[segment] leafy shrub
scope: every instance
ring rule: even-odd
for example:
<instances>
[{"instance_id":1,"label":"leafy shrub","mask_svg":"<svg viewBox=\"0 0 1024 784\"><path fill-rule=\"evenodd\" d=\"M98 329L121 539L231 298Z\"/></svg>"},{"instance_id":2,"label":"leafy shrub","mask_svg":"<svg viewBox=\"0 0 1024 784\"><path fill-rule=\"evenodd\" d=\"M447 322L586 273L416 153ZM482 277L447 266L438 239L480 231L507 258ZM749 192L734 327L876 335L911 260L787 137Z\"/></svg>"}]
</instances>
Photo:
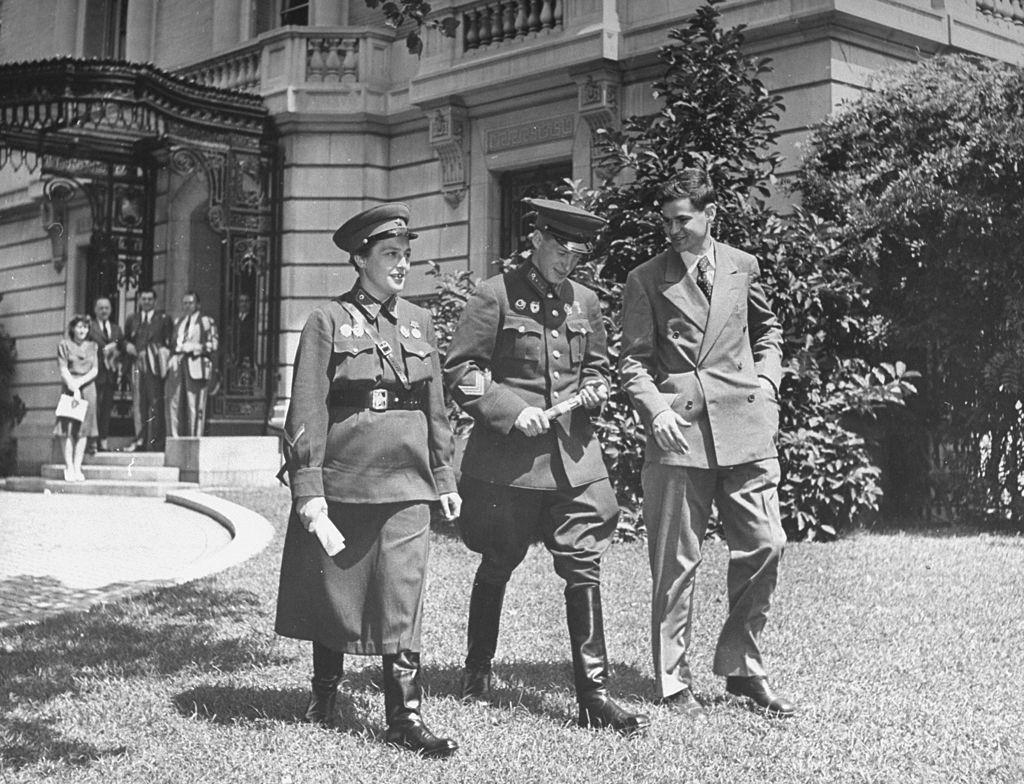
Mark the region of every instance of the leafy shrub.
<instances>
[{"instance_id":1,"label":"leafy shrub","mask_svg":"<svg viewBox=\"0 0 1024 784\"><path fill-rule=\"evenodd\" d=\"M12 395L11 388L15 369L16 355L15 340L9 336L5 329L0 324L0 476L10 475L16 468L16 455L11 430L24 418L26 411L25 403L16 395ZM0 302L4 298L0 293Z\"/></svg>"}]
</instances>

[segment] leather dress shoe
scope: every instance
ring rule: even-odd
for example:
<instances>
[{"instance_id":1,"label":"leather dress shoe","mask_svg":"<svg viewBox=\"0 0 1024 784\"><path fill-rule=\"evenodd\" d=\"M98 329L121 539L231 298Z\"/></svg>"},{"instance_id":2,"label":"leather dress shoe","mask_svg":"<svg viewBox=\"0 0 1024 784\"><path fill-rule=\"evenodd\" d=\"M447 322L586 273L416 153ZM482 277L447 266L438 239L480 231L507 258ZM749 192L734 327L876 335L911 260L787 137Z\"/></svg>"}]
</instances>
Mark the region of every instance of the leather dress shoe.
<instances>
[{"instance_id":1,"label":"leather dress shoe","mask_svg":"<svg viewBox=\"0 0 1024 784\"><path fill-rule=\"evenodd\" d=\"M673 694L661 699L658 703L664 706L669 707L674 711L682 714L690 718L699 718L706 715L705 708L696 698L690 688L686 688L681 691Z\"/></svg>"},{"instance_id":2,"label":"leather dress shoe","mask_svg":"<svg viewBox=\"0 0 1024 784\"><path fill-rule=\"evenodd\" d=\"M730 676L726 678L726 691L736 696L746 697L771 717L787 718L795 715L795 706L784 698L779 696L773 691L765 677L759 676L746 677Z\"/></svg>"}]
</instances>

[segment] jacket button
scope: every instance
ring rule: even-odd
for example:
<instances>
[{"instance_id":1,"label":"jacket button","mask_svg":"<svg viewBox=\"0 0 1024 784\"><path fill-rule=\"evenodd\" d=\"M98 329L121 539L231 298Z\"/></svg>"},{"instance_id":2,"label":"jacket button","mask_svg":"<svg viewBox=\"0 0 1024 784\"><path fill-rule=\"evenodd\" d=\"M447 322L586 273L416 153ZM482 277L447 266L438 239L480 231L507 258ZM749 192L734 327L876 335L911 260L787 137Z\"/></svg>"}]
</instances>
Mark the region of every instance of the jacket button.
<instances>
[{"instance_id":1,"label":"jacket button","mask_svg":"<svg viewBox=\"0 0 1024 784\"><path fill-rule=\"evenodd\" d=\"M518 332L523 335L526 331L526 327L522 325L521 324L518 328Z\"/></svg>"},{"instance_id":2,"label":"jacket button","mask_svg":"<svg viewBox=\"0 0 1024 784\"><path fill-rule=\"evenodd\" d=\"M559 392L555 391L552 392L552 397L554 398L558 398L559 396Z\"/></svg>"},{"instance_id":3,"label":"jacket button","mask_svg":"<svg viewBox=\"0 0 1024 784\"><path fill-rule=\"evenodd\" d=\"M556 380L560 378L560 374L558 371L554 371L552 374L553 379L557 379Z\"/></svg>"},{"instance_id":4,"label":"jacket button","mask_svg":"<svg viewBox=\"0 0 1024 784\"><path fill-rule=\"evenodd\" d=\"M756 398L755 394L751 393L753 394L748 395L748 402L754 402Z\"/></svg>"},{"instance_id":5,"label":"jacket button","mask_svg":"<svg viewBox=\"0 0 1024 784\"><path fill-rule=\"evenodd\" d=\"M690 410L693 408L694 404L692 400L687 402L685 408L686 410Z\"/></svg>"},{"instance_id":6,"label":"jacket button","mask_svg":"<svg viewBox=\"0 0 1024 784\"><path fill-rule=\"evenodd\" d=\"M551 335L552 337L557 339L559 336L559 334L557 330L552 330Z\"/></svg>"},{"instance_id":7,"label":"jacket button","mask_svg":"<svg viewBox=\"0 0 1024 784\"><path fill-rule=\"evenodd\" d=\"M561 355L560 351L558 350L553 350L552 353L552 357L555 359L559 359Z\"/></svg>"},{"instance_id":8,"label":"jacket button","mask_svg":"<svg viewBox=\"0 0 1024 784\"><path fill-rule=\"evenodd\" d=\"M672 332L671 337L674 339L679 339L680 337L680 333L676 331Z\"/></svg>"}]
</instances>

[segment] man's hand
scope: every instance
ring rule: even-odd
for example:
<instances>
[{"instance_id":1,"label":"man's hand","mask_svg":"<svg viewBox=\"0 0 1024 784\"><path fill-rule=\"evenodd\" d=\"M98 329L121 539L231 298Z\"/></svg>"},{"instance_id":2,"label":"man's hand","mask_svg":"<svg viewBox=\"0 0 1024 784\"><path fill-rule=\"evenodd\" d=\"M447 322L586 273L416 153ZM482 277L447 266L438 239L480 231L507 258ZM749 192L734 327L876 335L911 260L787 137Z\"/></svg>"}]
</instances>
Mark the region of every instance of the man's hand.
<instances>
[{"instance_id":1,"label":"man's hand","mask_svg":"<svg viewBox=\"0 0 1024 784\"><path fill-rule=\"evenodd\" d=\"M312 531L314 522L320 514L327 511L328 507L325 497L320 496L316 497L297 498L295 504L296 512L300 521L307 531Z\"/></svg>"},{"instance_id":2,"label":"man's hand","mask_svg":"<svg viewBox=\"0 0 1024 784\"><path fill-rule=\"evenodd\" d=\"M542 409L534 406L529 406L522 410L514 423L514 427L529 437L534 437L550 430L550 423Z\"/></svg>"},{"instance_id":3,"label":"man's hand","mask_svg":"<svg viewBox=\"0 0 1024 784\"><path fill-rule=\"evenodd\" d=\"M134 358L138 356L138 351L134 344L127 342L125 345L125 349L128 354Z\"/></svg>"},{"instance_id":4,"label":"man's hand","mask_svg":"<svg viewBox=\"0 0 1024 784\"><path fill-rule=\"evenodd\" d=\"M451 493L444 493L440 495L440 502L444 516L447 521L452 521L459 517L461 510L461 497L457 492Z\"/></svg>"},{"instance_id":5,"label":"man's hand","mask_svg":"<svg viewBox=\"0 0 1024 784\"><path fill-rule=\"evenodd\" d=\"M684 429L690 427L691 423L680 416L674 410L668 409L657 415L652 422L653 435L660 448L668 452L688 453L689 447L683 433Z\"/></svg>"},{"instance_id":6,"label":"man's hand","mask_svg":"<svg viewBox=\"0 0 1024 784\"><path fill-rule=\"evenodd\" d=\"M600 408L604 401L608 400L608 390L606 384L590 384L583 387L579 390L579 395L584 407L591 410Z\"/></svg>"}]
</instances>

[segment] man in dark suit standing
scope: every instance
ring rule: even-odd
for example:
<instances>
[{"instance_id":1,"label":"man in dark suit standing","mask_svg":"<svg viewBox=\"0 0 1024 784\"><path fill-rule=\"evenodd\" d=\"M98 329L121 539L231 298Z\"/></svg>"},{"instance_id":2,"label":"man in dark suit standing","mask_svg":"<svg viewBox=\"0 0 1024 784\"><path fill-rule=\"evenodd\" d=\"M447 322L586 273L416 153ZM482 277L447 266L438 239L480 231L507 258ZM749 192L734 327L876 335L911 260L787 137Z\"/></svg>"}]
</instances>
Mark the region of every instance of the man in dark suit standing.
<instances>
[{"instance_id":1,"label":"man in dark suit standing","mask_svg":"<svg viewBox=\"0 0 1024 784\"><path fill-rule=\"evenodd\" d=\"M690 642L693 586L712 505L716 503L730 551L727 581L729 611L717 645L712 671L726 678L726 691L749 699L772 716L791 716L795 708L770 688L759 644L786 539L780 519L777 491L780 473L774 439L778 426L777 390L781 380L781 329L765 298L755 257L713 239L711 230L717 211L714 191L706 171L687 168L666 185L660 195L663 224L671 248L631 271L625 287L620 370L623 383L642 419L648 435L642 481L652 578L652 638L656 688L660 698L693 716L703 710L692 694L687 651Z\"/></svg>"},{"instance_id":2,"label":"man in dark suit standing","mask_svg":"<svg viewBox=\"0 0 1024 784\"><path fill-rule=\"evenodd\" d=\"M567 278L604 222L600 217L561 202L526 198L537 214L531 259L516 269L481 282L468 302L445 361L445 382L453 397L475 420L464 456L459 490L464 502L459 528L468 547L482 555L470 598L467 655L461 690L463 698L484 698L490 690L491 671L506 583L534 540L543 539L565 584L566 612L578 706L578 724L589 728L609 727L627 736L645 733L650 718L624 710L608 696L608 668L600 588L600 560L614 533L619 512L591 419L607 396L609 366L600 304L595 292ZM577 396L582 405L551 420L546 410Z\"/></svg>"},{"instance_id":3,"label":"man in dark suit standing","mask_svg":"<svg viewBox=\"0 0 1024 784\"><path fill-rule=\"evenodd\" d=\"M164 444L164 385L170 352L169 346L173 336L173 324L165 312L156 308L156 294L151 288L139 291L138 298L139 310L127 318L125 329L125 349L133 361L133 400L136 416L136 438L126 451L162 451Z\"/></svg>"},{"instance_id":4,"label":"man in dark suit standing","mask_svg":"<svg viewBox=\"0 0 1024 784\"><path fill-rule=\"evenodd\" d=\"M111 320L112 308L110 299L106 297L98 297L94 304L94 318L90 326L89 339L96 343L99 348L99 365L96 379L97 407L96 411L98 435L95 447L99 451L109 451L108 435L114 394L117 387L118 373L120 358L120 347L123 340L123 332L119 324Z\"/></svg>"}]
</instances>

